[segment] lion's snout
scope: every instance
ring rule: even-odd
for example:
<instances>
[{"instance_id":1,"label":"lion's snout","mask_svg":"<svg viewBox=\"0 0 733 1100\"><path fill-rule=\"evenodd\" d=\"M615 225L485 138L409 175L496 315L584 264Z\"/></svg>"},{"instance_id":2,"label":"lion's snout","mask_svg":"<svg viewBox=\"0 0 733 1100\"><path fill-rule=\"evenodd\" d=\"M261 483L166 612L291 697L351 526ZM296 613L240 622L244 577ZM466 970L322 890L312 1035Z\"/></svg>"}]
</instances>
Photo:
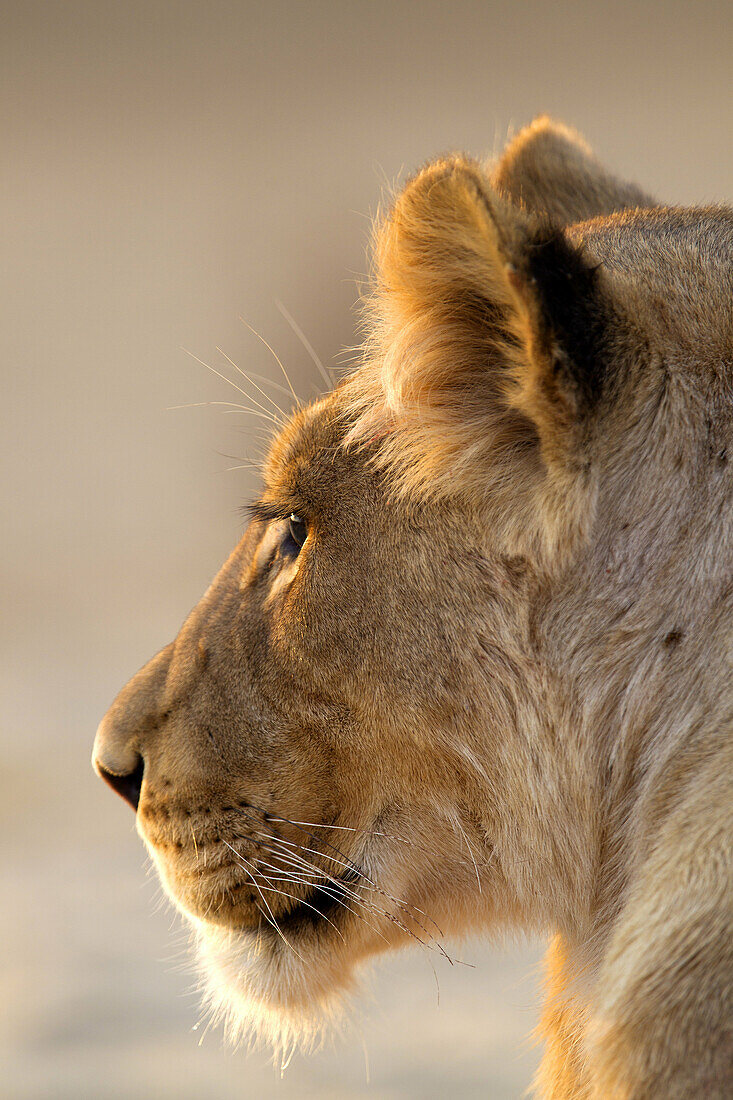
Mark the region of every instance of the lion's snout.
<instances>
[{"instance_id":1,"label":"lion's snout","mask_svg":"<svg viewBox=\"0 0 733 1100\"><path fill-rule=\"evenodd\" d=\"M95 771L104 780L137 811L140 800L146 764L145 743L151 732L158 730L167 718L163 700L163 690L170 665L173 646L169 645L144 666L121 691L98 727L93 750L92 761Z\"/></svg>"}]
</instances>

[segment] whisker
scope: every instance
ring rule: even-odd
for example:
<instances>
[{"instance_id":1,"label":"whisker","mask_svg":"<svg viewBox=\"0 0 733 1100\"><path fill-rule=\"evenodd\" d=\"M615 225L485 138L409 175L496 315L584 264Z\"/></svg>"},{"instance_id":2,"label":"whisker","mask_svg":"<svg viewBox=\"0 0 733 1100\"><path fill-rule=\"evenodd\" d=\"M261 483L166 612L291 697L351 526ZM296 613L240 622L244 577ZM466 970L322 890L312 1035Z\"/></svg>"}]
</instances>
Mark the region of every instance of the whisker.
<instances>
[{"instance_id":1,"label":"whisker","mask_svg":"<svg viewBox=\"0 0 733 1100\"><path fill-rule=\"evenodd\" d=\"M256 810L260 813L267 819L275 820L284 823L290 824L299 829L315 843L319 843L319 838L317 838L304 827L288 819L269 814L260 807L251 804L252 808ZM322 842L339 856L342 860L334 860L334 862L341 862L342 866L347 867L363 877L368 881L371 881L358 866L355 865L343 852L324 839ZM332 859L334 858L303 845L299 845L303 850L310 851L317 855Z\"/></svg>"},{"instance_id":2,"label":"whisker","mask_svg":"<svg viewBox=\"0 0 733 1100\"><path fill-rule=\"evenodd\" d=\"M290 849L296 848L300 851L307 851L321 858L328 859L354 872L375 891L395 905L433 941L437 950L454 966L454 961L448 954L440 943L433 939L413 913L418 912L435 927L439 935L443 936L442 930L430 916L414 906L388 894L375 883L352 861L342 852L325 840L324 843L344 859L339 859L304 845L296 845L292 842L265 832L254 830L255 834L265 837L270 843L275 842ZM420 938L393 914L384 910L383 915L421 943ZM266 816L270 816L261 808L251 803L251 808ZM317 840L314 836L301 826L296 825L312 840ZM295 825L290 819L272 817L272 819ZM250 819L259 823L251 814L246 814ZM343 885L339 882L339 889Z\"/></svg>"},{"instance_id":3,"label":"whisker","mask_svg":"<svg viewBox=\"0 0 733 1100\"><path fill-rule=\"evenodd\" d=\"M328 374L320 358L297 323L280 300L276 300L275 304L279 311L282 315L302 344L304 348L317 368L329 391L333 388L333 381Z\"/></svg>"},{"instance_id":4,"label":"whisker","mask_svg":"<svg viewBox=\"0 0 733 1100\"><path fill-rule=\"evenodd\" d=\"M256 880L252 874L244 864L242 864L243 869L251 879L270 915L272 919L267 923L271 923L275 930L285 943L301 961L305 963L305 961L302 957L289 942L278 925L267 900L262 893ZM235 855L239 855L233 847L222 837L222 841Z\"/></svg>"},{"instance_id":5,"label":"whisker","mask_svg":"<svg viewBox=\"0 0 733 1100\"><path fill-rule=\"evenodd\" d=\"M320 889L329 890L329 888L323 886L323 878L334 884L334 888L341 894L345 894L352 900L376 916L391 916L382 907L378 906L370 899L366 899L359 893L346 884L342 879L338 879L319 868L315 865L291 852L286 855L270 847L270 852L284 864L296 867L299 874L307 876L306 882L317 882ZM378 932L374 925L367 922L374 930Z\"/></svg>"},{"instance_id":6,"label":"whisker","mask_svg":"<svg viewBox=\"0 0 733 1100\"><path fill-rule=\"evenodd\" d=\"M274 400L241 368L217 345L216 349L244 379L264 397L275 409L281 422L284 420L286 414ZM261 408L268 410L253 398L250 398Z\"/></svg>"},{"instance_id":7,"label":"whisker","mask_svg":"<svg viewBox=\"0 0 733 1100\"><path fill-rule=\"evenodd\" d=\"M321 882L319 885L319 890L334 900L356 918L364 923L378 936L386 943L389 943L388 939L377 927L373 922L368 920L343 900L341 892L326 886ZM362 908L376 916L382 915L382 911L375 907L365 902L352 893L348 896L355 898ZM311 884L311 880L304 880L300 879L296 876L293 881L303 885Z\"/></svg>"},{"instance_id":8,"label":"whisker","mask_svg":"<svg viewBox=\"0 0 733 1100\"><path fill-rule=\"evenodd\" d=\"M277 842L296 848L300 851L304 851L331 861L356 873L373 889L385 897L384 891L375 883L351 860L336 848L332 849L345 857L341 860L329 854L285 839L281 837L274 837ZM408 908L408 903L390 896L390 900L396 904ZM270 837L271 834L259 833L263 836Z\"/></svg>"},{"instance_id":9,"label":"whisker","mask_svg":"<svg viewBox=\"0 0 733 1100\"><path fill-rule=\"evenodd\" d=\"M309 903L304 899L301 899L276 887L263 887L263 889L279 894L307 907L315 912L330 924L341 938L344 939L343 935L333 922L323 914L313 905ZM244 869L247 870L247 865L253 869L253 872L258 874L266 881L270 882L274 881L267 875L263 875L259 868L259 864L253 864L233 848L231 849L238 855Z\"/></svg>"},{"instance_id":10,"label":"whisker","mask_svg":"<svg viewBox=\"0 0 733 1100\"><path fill-rule=\"evenodd\" d=\"M423 845L419 844L413 840L398 835L377 830L363 829L358 829L354 827L333 825L324 823L316 823L304 821L289 821L289 819L284 819L271 817L271 820L287 821L291 824L312 828L346 831L358 833L364 836L372 836L381 837L398 843L402 843L422 851L429 852L432 850ZM468 861L461 861L459 862L465 863Z\"/></svg>"},{"instance_id":11,"label":"whisker","mask_svg":"<svg viewBox=\"0 0 733 1100\"><path fill-rule=\"evenodd\" d=\"M404 912L406 916L418 926L429 937L427 930L413 914L417 911L436 928L440 936L444 935L442 931L434 920L415 906L389 895L373 882L353 863L346 864L335 858L302 845L296 845L279 837L271 838L290 847L297 847L299 851L307 851L331 860L354 871L369 884L369 887L390 901ZM410 931L392 914L383 909L384 915L397 923L406 931ZM448 959L449 957L436 940L436 946ZM262 836L269 836L263 832Z\"/></svg>"},{"instance_id":12,"label":"whisker","mask_svg":"<svg viewBox=\"0 0 733 1100\"><path fill-rule=\"evenodd\" d=\"M232 470L243 469L254 469L261 472L262 466L262 462L252 462L246 459L242 456L238 456L232 455L226 452L217 451L216 453L222 457L240 463L239 465L226 468L224 472L228 472Z\"/></svg>"},{"instance_id":13,"label":"whisker","mask_svg":"<svg viewBox=\"0 0 733 1100\"><path fill-rule=\"evenodd\" d=\"M280 421L266 410L260 411L239 403L217 400L206 401L186 403L167 407L166 411L174 411L184 409L197 407L220 406L227 406L226 411L242 411L255 416L268 420L274 424L279 425Z\"/></svg>"},{"instance_id":14,"label":"whisker","mask_svg":"<svg viewBox=\"0 0 733 1100\"><path fill-rule=\"evenodd\" d=\"M455 817L450 817L451 822L456 826L465 842L469 852L469 854L473 864L480 894L482 894L482 885L477 864L470 844L467 836L460 822L460 817L456 813Z\"/></svg>"},{"instance_id":15,"label":"whisker","mask_svg":"<svg viewBox=\"0 0 733 1100\"><path fill-rule=\"evenodd\" d=\"M235 368L241 372L248 381L255 379L259 382L272 388L286 397L290 399L291 393L288 388L268 377L249 370L245 372L239 367L222 351L221 354L230 361Z\"/></svg>"},{"instance_id":16,"label":"whisker","mask_svg":"<svg viewBox=\"0 0 733 1100\"><path fill-rule=\"evenodd\" d=\"M266 340L240 315L239 319L264 345L272 354L279 366L281 370L295 402L297 408L301 408L301 403L295 391L284 367L280 359L274 350Z\"/></svg>"},{"instance_id":17,"label":"whisker","mask_svg":"<svg viewBox=\"0 0 733 1100\"><path fill-rule=\"evenodd\" d=\"M440 943L432 937L410 909L420 913L433 924L442 937L442 932L436 922L414 906L410 906L392 897L368 880L358 868L354 867L362 880L361 889L373 890L403 910L407 918L427 936L427 942L394 913L383 908L370 899L358 894L340 879L336 878L290 849L294 847L299 851L308 850L282 838L264 833L260 833L271 843L268 849L282 864L290 864L298 869L298 877L292 880L305 886L317 881L320 889L329 896L333 896L329 887L323 884L324 877L331 881L338 892L336 900L345 908L369 927L386 942L390 942L374 924L348 906L340 895L344 893L356 904L373 916L387 919L427 951L435 950L452 966L457 964L473 966L458 959L454 960ZM275 843L287 850L276 850Z\"/></svg>"},{"instance_id":18,"label":"whisker","mask_svg":"<svg viewBox=\"0 0 733 1100\"><path fill-rule=\"evenodd\" d=\"M245 398L250 399L249 395L237 385L234 381L215 369L214 367L207 363L188 349L181 345L180 349L211 372L231 386Z\"/></svg>"},{"instance_id":19,"label":"whisker","mask_svg":"<svg viewBox=\"0 0 733 1100\"><path fill-rule=\"evenodd\" d=\"M305 906L315 912L318 916L329 924L343 941L345 937L332 921L313 905L302 899L278 888L264 886L263 889L289 899L294 900L297 904ZM270 881L267 876L262 876L268 881Z\"/></svg>"},{"instance_id":20,"label":"whisker","mask_svg":"<svg viewBox=\"0 0 733 1100\"><path fill-rule=\"evenodd\" d=\"M304 851L331 861L349 870L355 871L362 876L369 882L368 876L365 876L358 867L350 861L345 861L330 855L304 845L300 845L280 837L273 838L279 843L287 845L300 851ZM259 835L266 837L270 837L272 835L261 831Z\"/></svg>"},{"instance_id":21,"label":"whisker","mask_svg":"<svg viewBox=\"0 0 733 1100\"><path fill-rule=\"evenodd\" d=\"M271 820L286 822L294 825L315 828L323 828L356 832L361 831L354 827L333 825L322 823L315 823L304 821L298 821L271 816ZM374 835L384 835L375 833Z\"/></svg>"},{"instance_id":22,"label":"whisker","mask_svg":"<svg viewBox=\"0 0 733 1100\"><path fill-rule=\"evenodd\" d=\"M322 887L324 878L334 886L340 893L344 893L359 904L374 908L373 903L360 894L343 881L322 870L310 862L296 856L292 853L284 854L271 848L269 852L284 864L294 867L298 870L298 874L306 877L302 881L308 880L311 884L315 883Z\"/></svg>"},{"instance_id":23,"label":"whisker","mask_svg":"<svg viewBox=\"0 0 733 1100\"><path fill-rule=\"evenodd\" d=\"M353 871L369 884L376 891L390 900L394 904L402 908L404 912L408 913L410 909L414 912L418 912L436 928L440 936L443 937L443 932L434 920L421 910L401 900L388 895L375 883L352 861L342 852L327 841L322 842L344 859L342 860L303 845L296 845L300 851L307 851L313 854L330 860ZM314 836L301 826L297 826L313 841L318 842ZM276 839L290 847L295 847L294 843L278 837ZM428 934L419 921L413 915L412 919ZM295 825L296 823L283 818L275 819ZM252 804L252 808L257 809L261 814L266 812ZM262 836L271 837L266 833L261 833Z\"/></svg>"},{"instance_id":24,"label":"whisker","mask_svg":"<svg viewBox=\"0 0 733 1100\"><path fill-rule=\"evenodd\" d=\"M340 879L332 875L327 871L320 868L315 864L290 850L278 850L271 845L267 851L284 864L296 867L303 873L308 875L315 881L321 881L325 878L341 890L347 892L356 900L362 901L361 897L350 887Z\"/></svg>"}]
</instances>

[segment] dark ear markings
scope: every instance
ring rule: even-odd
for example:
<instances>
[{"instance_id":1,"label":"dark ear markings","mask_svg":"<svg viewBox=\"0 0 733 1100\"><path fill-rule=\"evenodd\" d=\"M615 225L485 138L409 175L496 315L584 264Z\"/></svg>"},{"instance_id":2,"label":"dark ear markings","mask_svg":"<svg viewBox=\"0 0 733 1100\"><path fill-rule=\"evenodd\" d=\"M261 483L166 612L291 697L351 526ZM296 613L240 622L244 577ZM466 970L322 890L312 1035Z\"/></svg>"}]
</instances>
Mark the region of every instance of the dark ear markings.
<instances>
[{"instance_id":1,"label":"dark ear markings","mask_svg":"<svg viewBox=\"0 0 733 1100\"><path fill-rule=\"evenodd\" d=\"M608 365L606 338L608 319L598 284L599 265L589 264L578 249L568 244L561 232L549 228L528 248L528 266L538 299L539 335L545 346L539 349L551 360L553 372L563 377L575 389L583 411L591 411L600 400L607 375Z\"/></svg>"},{"instance_id":2,"label":"dark ear markings","mask_svg":"<svg viewBox=\"0 0 733 1100\"><path fill-rule=\"evenodd\" d=\"M601 396L607 369L606 343L607 317L599 291L597 273L602 265L586 261L582 248L568 242L562 230L546 217L539 218L529 215L519 220L502 217L501 200L493 201L478 180L473 180L476 195L495 226L499 250L507 260L505 272L510 283L523 298L533 321L534 353L539 352L559 382L569 384L576 392L580 412L588 412L594 408ZM502 312L494 305L495 327L502 337L512 339L509 326L502 322Z\"/></svg>"},{"instance_id":3,"label":"dark ear markings","mask_svg":"<svg viewBox=\"0 0 733 1100\"><path fill-rule=\"evenodd\" d=\"M604 352L609 319L599 289L598 273L602 265L588 262L583 255L582 247L569 242L557 224L547 218L528 215L519 221L502 217L501 200L493 201L478 180L474 180L475 193L494 224L500 250L507 259L506 276L515 289L524 292L525 302L534 321L535 352L542 353L551 371L575 388L582 411L591 411L601 397L608 359ZM496 330L512 341L511 327L502 322L502 312L494 306Z\"/></svg>"}]
</instances>

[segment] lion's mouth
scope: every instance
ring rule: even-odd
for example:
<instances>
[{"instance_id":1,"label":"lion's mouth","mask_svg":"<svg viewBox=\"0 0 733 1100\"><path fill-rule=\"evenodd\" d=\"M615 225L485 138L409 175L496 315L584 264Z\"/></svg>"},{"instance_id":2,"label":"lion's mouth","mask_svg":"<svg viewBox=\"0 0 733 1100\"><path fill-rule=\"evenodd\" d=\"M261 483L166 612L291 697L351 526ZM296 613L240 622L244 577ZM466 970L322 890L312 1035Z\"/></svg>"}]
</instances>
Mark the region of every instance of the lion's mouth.
<instances>
[{"instance_id":1,"label":"lion's mouth","mask_svg":"<svg viewBox=\"0 0 733 1100\"><path fill-rule=\"evenodd\" d=\"M298 899L288 911L277 918L277 924L283 929L288 929L296 934L305 932L310 928L316 928L325 923L333 925L338 917L347 911L352 912L355 898L354 884L358 882L360 875L356 869L349 869L342 875L311 886L304 898Z\"/></svg>"},{"instance_id":2,"label":"lion's mouth","mask_svg":"<svg viewBox=\"0 0 733 1100\"><path fill-rule=\"evenodd\" d=\"M184 882L168 883L169 892L189 914L206 923L263 934L302 936L338 927L347 913L356 915L365 903L358 885L364 877L356 867L350 867L338 876L330 876L311 881L304 890L302 881L287 882L252 870L247 881L234 883L218 877L231 868L213 870L209 874L218 880L202 891L202 875L188 876Z\"/></svg>"}]
</instances>

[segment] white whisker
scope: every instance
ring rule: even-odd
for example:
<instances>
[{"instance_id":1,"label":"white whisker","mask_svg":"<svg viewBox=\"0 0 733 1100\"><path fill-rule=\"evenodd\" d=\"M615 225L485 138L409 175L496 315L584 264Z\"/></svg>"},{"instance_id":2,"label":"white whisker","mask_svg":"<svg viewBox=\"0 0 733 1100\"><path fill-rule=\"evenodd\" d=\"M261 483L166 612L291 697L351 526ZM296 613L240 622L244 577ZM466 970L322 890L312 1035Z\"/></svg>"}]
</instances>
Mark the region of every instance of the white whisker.
<instances>
[{"instance_id":1,"label":"white whisker","mask_svg":"<svg viewBox=\"0 0 733 1100\"><path fill-rule=\"evenodd\" d=\"M317 368L329 391L332 389L333 383L319 357L303 332L297 323L280 300L276 300L276 306L302 344L304 348Z\"/></svg>"},{"instance_id":2,"label":"white whisker","mask_svg":"<svg viewBox=\"0 0 733 1100\"><path fill-rule=\"evenodd\" d=\"M323 919L329 923L343 940L344 938L339 929L323 914L313 905L304 900L299 898L276 887L263 887L266 891L275 893L292 900L299 904L303 905L317 913ZM252 878L255 873L268 882L274 881L268 876L263 874L259 869L259 864L254 864L245 857L230 845L228 845L234 853L238 857L243 868L247 871L248 867L253 868L253 873L248 872Z\"/></svg>"},{"instance_id":3,"label":"white whisker","mask_svg":"<svg viewBox=\"0 0 733 1100\"><path fill-rule=\"evenodd\" d=\"M269 343L240 315L239 320L260 340L273 356L278 364L281 370L295 402L297 408L301 408L301 403L295 391L284 367L279 357Z\"/></svg>"},{"instance_id":4,"label":"white whisker","mask_svg":"<svg viewBox=\"0 0 733 1100\"><path fill-rule=\"evenodd\" d=\"M188 349L181 345L180 349L211 372L231 386L245 398L250 399L249 395L243 390L233 381L225 375L215 369L214 367L207 363Z\"/></svg>"},{"instance_id":5,"label":"white whisker","mask_svg":"<svg viewBox=\"0 0 733 1100\"><path fill-rule=\"evenodd\" d=\"M226 411L241 411L267 420L274 424L279 426L280 422L271 414L266 411L260 411L239 403L217 400L206 401L186 403L167 407L167 411L174 411L184 409L197 407L220 406L226 406Z\"/></svg>"},{"instance_id":6,"label":"white whisker","mask_svg":"<svg viewBox=\"0 0 733 1100\"><path fill-rule=\"evenodd\" d=\"M455 818L451 816L450 821L456 826L465 842L468 849L471 860L473 864L480 894L482 894L482 886L478 868L472 849L467 836L461 824L459 816L456 813Z\"/></svg>"},{"instance_id":7,"label":"white whisker","mask_svg":"<svg viewBox=\"0 0 733 1100\"><path fill-rule=\"evenodd\" d=\"M286 415L277 403L241 368L217 345L216 349L222 357L226 359L239 374L269 402L277 412L277 419L283 422ZM269 411L253 398L249 398L257 405L265 411Z\"/></svg>"},{"instance_id":8,"label":"white whisker","mask_svg":"<svg viewBox=\"0 0 733 1100\"><path fill-rule=\"evenodd\" d=\"M357 873L363 881L360 885L367 884L366 888L374 891L381 896L386 898L396 906L401 909L408 919L416 924L427 935L431 938L427 930L414 915L418 912L435 927L441 937L443 933L435 921L415 906L387 894L367 876L352 862L347 863L303 845L297 845L280 837L271 837L265 833L260 834L291 848L295 847L299 851L306 851L339 864ZM380 910L387 918L395 922L406 931L410 932L394 915L386 910ZM437 949L449 959L442 946L436 943ZM340 889L344 885L341 880L333 880L337 882ZM413 931L409 934L415 935ZM419 936L414 937L419 940Z\"/></svg>"},{"instance_id":9,"label":"white whisker","mask_svg":"<svg viewBox=\"0 0 733 1100\"><path fill-rule=\"evenodd\" d=\"M280 937L295 955L305 963L305 961L302 957L289 942L278 925L267 900L262 893L256 880L246 866L242 863L243 870L251 879L270 915L271 919L267 921L272 925ZM222 838L222 842L238 857L239 853L226 840Z\"/></svg>"}]
</instances>

